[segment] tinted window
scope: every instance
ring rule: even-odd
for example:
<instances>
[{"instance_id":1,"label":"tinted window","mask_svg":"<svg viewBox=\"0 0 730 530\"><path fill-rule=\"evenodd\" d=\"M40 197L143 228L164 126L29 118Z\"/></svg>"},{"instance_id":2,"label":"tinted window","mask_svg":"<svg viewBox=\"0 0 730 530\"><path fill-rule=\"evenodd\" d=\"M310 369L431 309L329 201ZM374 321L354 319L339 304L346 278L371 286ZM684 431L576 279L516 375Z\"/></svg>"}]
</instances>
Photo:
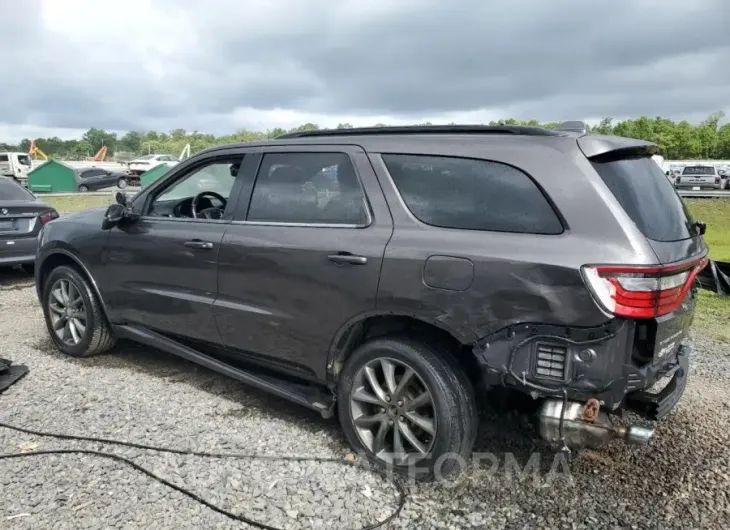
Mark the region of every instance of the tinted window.
<instances>
[{"instance_id":1,"label":"tinted window","mask_svg":"<svg viewBox=\"0 0 730 530\"><path fill-rule=\"evenodd\" d=\"M6 154L0 154L0 162L8 162L9 160L8 155Z\"/></svg>"},{"instance_id":2,"label":"tinted window","mask_svg":"<svg viewBox=\"0 0 730 530\"><path fill-rule=\"evenodd\" d=\"M86 169L88 170L84 170L81 174L81 178L87 178L101 175L105 174L105 171L101 169Z\"/></svg>"},{"instance_id":3,"label":"tinted window","mask_svg":"<svg viewBox=\"0 0 730 530\"><path fill-rule=\"evenodd\" d=\"M0 200L30 200L34 197L24 188L11 179L6 177L0 177Z\"/></svg>"},{"instance_id":4,"label":"tinted window","mask_svg":"<svg viewBox=\"0 0 730 530\"><path fill-rule=\"evenodd\" d=\"M531 178L521 171L508 165L495 162L471 159L410 155L382 155L383 159L405 203L416 218L427 224L449 228L542 234L560 234L563 230L561 222L543 194Z\"/></svg>"},{"instance_id":5,"label":"tinted window","mask_svg":"<svg viewBox=\"0 0 730 530\"><path fill-rule=\"evenodd\" d=\"M273 153L264 156L254 188L247 218L251 221L363 225L368 223L367 208L364 195L353 165L346 153Z\"/></svg>"},{"instance_id":6,"label":"tinted window","mask_svg":"<svg viewBox=\"0 0 730 530\"><path fill-rule=\"evenodd\" d=\"M691 237L688 225L692 220L688 211L672 185L655 162L649 158L643 157L600 162L593 162L593 166L626 212L645 236L656 241L675 241Z\"/></svg>"}]
</instances>

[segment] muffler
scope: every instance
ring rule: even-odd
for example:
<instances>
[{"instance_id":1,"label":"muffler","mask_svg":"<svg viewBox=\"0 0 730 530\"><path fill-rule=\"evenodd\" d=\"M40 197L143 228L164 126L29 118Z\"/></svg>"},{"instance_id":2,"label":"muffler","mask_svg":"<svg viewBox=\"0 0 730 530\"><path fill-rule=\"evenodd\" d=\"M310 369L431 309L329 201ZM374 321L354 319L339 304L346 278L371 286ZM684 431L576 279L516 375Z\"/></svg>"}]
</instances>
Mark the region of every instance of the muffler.
<instances>
[{"instance_id":1,"label":"muffler","mask_svg":"<svg viewBox=\"0 0 730 530\"><path fill-rule=\"evenodd\" d=\"M607 413L600 409L600 405L594 398L585 403L574 401L564 401L560 399L545 399L538 415L538 420L540 436L545 440L552 443L559 444L570 449L581 449L585 448L596 449L615 439L622 439L625 443L635 445L644 445L648 443L654 434L654 428L646 426L634 425L627 427L619 425L614 425Z\"/></svg>"}]
</instances>

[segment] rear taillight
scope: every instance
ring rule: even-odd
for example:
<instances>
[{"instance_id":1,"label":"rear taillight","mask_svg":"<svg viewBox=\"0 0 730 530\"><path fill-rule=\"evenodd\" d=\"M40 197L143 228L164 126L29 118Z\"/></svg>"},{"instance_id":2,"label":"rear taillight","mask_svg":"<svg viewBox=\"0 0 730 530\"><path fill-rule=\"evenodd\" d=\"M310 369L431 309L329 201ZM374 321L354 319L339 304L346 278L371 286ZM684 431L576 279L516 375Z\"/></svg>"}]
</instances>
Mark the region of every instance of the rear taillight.
<instances>
[{"instance_id":1,"label":"rear taillight","mask_svg":"<svg viewBox=\"0 0 730 530\"><path fill-rule=\"evenodd\" d=\"M677 176L675 180L676 184L680 184L681 182L681 177Z\"/></svg>"},{"instance_id":2,"label":"rear taillight","mask_svg":"<svg viewBox=\"0 0 730 530\"><path fill-rule=\"evenodd\" d=\"M715 184L720 184L721 179L719 178L721 177L715 177Z\"/></svg>"},{"instance_id":3,"label":"rear taillight","mask_svg":"<svg viewBox=\"0 0 730 530\"><path fill-rule=\"evenodd\" d=\"M58 218L59 216L58 212L54 210L50 210L40 215L40 221L43 226L54 219Z\"/></svg>"},{"instance_id":4,"label":"rear taillight","mask_svg":"<svg viewBox=\"0 0 730 530\"><path fill-rule=\"evenodd\" d=\"M582 270L585 281L600 305L609 312L618 316L637 318L651 318L670 313L680 307L687 293L691 287L698 273L707 265L708 260L705 256L688 262L665 266L584 266Z\"/></svg>"}]
</instances>

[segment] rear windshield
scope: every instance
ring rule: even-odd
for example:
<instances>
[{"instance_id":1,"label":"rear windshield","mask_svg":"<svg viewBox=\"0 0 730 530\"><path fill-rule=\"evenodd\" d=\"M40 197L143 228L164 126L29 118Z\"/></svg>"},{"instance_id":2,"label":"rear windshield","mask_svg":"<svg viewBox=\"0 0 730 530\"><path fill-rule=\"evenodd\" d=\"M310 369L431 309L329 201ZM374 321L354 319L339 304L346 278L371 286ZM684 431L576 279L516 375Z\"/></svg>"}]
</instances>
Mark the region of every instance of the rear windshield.
<instances>
[{"instance_id":1,"label":"rear windshield","mask_svg":"<svg viewBox=\"0 0 730 530\"><path fill-rule=\"evenodd\" d=\"M607 161L592 161L593 166L632 220L647 238L657 241L675 241L689 238L693 235L690 231L690 225L693 221L689 212L675 190L673 186L656 163L650 157L642 157Z\"/></svg>"},{"instance_id":2,"label":"rear windshield","mask_svg":"<svg viewBox=\"0 0 730 530\"><path fill-rule=\"evenodd\" d=\"M0 201L5 200L29 200L34 197L24 188L11 179L4 177L0 177Z\"/></svg>"},{"instance_id":3,"label":"rear windshield","mask_svg":"<svg viewBox=\"0 0 730 530\"><path fill-rule=\"evenodd\" d=\"M682 174L685 175L715 175L715 168L712 166L691 166L689 167L685 167Z\"/></svg>"}]
</instances>

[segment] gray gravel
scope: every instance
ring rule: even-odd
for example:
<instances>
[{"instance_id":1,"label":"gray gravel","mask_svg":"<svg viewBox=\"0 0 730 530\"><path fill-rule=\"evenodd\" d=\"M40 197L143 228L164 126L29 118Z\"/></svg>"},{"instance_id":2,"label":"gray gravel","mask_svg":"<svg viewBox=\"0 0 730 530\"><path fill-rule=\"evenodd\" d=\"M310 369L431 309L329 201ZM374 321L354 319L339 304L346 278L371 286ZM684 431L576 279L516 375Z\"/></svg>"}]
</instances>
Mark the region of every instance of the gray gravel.
<instances>
[{"instance_id":1,"label":"gray gravel","mask_svg":"<svg viewBox=\"0 0 730 530\"><path fill-rule=\"evenodd\" d=\"M530 427L518 416L505 413L485 403L477 451L493 453L495 460L470 461L457 482L409 486L409 499L394 528L730 528L730 347L705 336L697 337L690 384L677 411L657 426L657 434L649 447L627 447L618 443L598 452L584 452L570 466L570 473L548 473L555 461L554 454L535 440ZM0 396L0 420L34 429L120 439L204 451L343 457L349 451L335 422L164 353L130 344L120 344L112 354L84 360L73 360L58 353L48 339L30 279L18 272L0 272L0 356L30 365L31 374ZM0 429L0 453L63 448L83 448L110 451L130 458L154 472L224 508L265 523L288 528L357 528L384 518L396 507L397 493L393 485L364 470L330 464L226 460L162 454L133 449L47 439ZM246 528L116 462L79 454L0 461L0 528L222 528ZM540 458L536 474L525 472L527 464Z\"/></svg>"}]
</instances>

